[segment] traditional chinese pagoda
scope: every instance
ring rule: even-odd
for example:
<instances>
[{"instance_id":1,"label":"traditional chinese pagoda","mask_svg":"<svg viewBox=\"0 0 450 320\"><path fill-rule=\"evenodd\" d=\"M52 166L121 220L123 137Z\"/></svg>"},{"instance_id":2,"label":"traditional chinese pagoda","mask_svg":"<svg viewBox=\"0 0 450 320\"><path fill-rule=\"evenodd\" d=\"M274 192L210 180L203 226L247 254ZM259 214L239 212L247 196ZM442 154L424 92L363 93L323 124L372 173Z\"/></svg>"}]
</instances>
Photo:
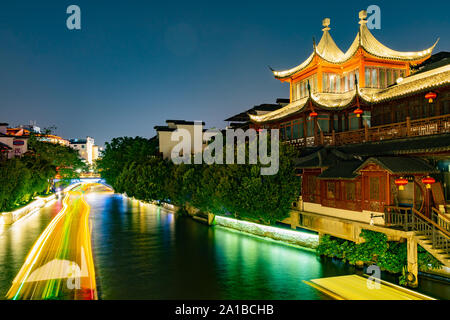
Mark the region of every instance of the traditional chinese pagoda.
<instances>
[{"instance_id":1,"label":"traditional chinese pagoda","mask_svg":"<svg viewBox=\"0 0 450 320\"><path fill-rule=\"evenodd\" d=\"M343 52L335 43L330 33L330 18L323 19L323 34L319 43L313 45L313 51L307 59L297 66L287 70L272 71L275 78L290 85L290 103L280 109L260 115L248 114L254 128L279 128L281 139L300 148L302 157L296 159L298 175L302 177L302 192L298 205L301 212L312 213L402 229L408 231L425 230L423 246L433 237L432 243L428 243L439 258L450 266L449 253L450 222L447 203L450 198L450 54L445 52L432 55L437 42L425 50L413 52L402 52L391 49L379 42L367 28L367 13L363 10L359 14L359 27L355 39L347 51ZM306 226L300 214L298 226Z\"/></svg>"}]
</instances>

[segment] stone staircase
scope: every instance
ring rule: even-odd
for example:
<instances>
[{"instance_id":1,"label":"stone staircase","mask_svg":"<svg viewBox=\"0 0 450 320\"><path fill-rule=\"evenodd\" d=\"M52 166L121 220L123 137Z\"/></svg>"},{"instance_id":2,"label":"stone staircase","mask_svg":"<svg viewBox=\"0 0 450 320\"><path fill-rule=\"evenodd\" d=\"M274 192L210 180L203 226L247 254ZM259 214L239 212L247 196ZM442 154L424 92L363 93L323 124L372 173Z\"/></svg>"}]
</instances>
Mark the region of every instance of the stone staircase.
<instances>
[{"instance_id":1,"label":"stone staircase","mask_svg":"<svg viewBox=\"0 0 450 320\"><path fill-rule=\"evenodd\" d=\"M431 254L442 263L447 267L450 268L450 251L447 249L443 248L433 247L433 243L431 239L427 236L416 233L416 237L418 244Z\"/></svg>"},{"instance_id":2,"label":"stone staircase","mask_svg":"<svg viewBox=\"0 0 450 320\"><path fill-rule=\"evenodd\" d=\"M390 206L385 208L385 218L388 225L400 227L405 231L414 231L417 243L447 267L450 268L450 220L446 214L441 212L434 208L428 217L413 208L394 207Z\"/></svg>"}]
</instances>

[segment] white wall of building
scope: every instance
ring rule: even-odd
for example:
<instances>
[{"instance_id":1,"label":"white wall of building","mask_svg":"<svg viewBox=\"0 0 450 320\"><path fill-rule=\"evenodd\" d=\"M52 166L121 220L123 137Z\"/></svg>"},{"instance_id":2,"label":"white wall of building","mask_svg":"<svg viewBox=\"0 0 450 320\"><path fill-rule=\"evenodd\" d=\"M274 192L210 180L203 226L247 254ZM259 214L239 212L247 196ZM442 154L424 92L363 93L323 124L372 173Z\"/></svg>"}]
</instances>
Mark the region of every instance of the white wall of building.
<instances>
[{"instance_id":1,"label":"white wall of building","mask_svg":"<svg viewBox=\"0 0 450 320\"><path fill-rule=\"evenodd\" d=\"M159 145L159 151L162 155L164 159L171 159L171 155L172 149L182 141L172 141L171 138L174 131L157 130ZM200 153L205 148L206 144L203 143L203 125L201 122L198 124L196 130L194 124L180 124L168 122L168 128L177 130L178 129L183 129L188 131L191 137L191 153L193 156L195 150L194 143L195 139L194 130L198 131L201 136L201 142Z\"/></svg>"},{"instance_id":2,"label":"white wall of building","mask_svg":"<svg viewBox=\"0 0 450 320\"><path fill-rule=\"evenodd\" d=\"M72 140L70 144L70 148L71 147L79 152L80 157L83 159L90 165L98 158L98 147L94 144L95 142L93 138L89 137L85 138L87 139L83 139L76 141L77 140Z\"/></svg>"}]
</instances>

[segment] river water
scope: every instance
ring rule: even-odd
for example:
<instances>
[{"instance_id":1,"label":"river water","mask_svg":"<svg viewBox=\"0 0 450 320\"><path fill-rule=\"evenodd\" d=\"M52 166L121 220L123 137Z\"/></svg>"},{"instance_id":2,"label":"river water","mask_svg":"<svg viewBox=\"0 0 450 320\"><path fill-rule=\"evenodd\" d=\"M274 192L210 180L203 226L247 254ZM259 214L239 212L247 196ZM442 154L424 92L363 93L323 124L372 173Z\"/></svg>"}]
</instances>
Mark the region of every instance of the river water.
<instances>
[{"instance_id":1,"label":"river water","mask_svg":"<svg viewBox=\"0 0 450 320\"><path fill-rule=\"evenodd\" d=\"M329 298L301 281L310 279L355 273L355 269L337 260L319 258L314 252L263 239L217 226L209 227L186 217L178 217L162 208L151 205L143 205L117 194L94 192L87 195L86 199L91 206L91 218L93 250L100 299L327 299ZM0 296L4 297L33 243L60 209L62 203L56 202L37 213L20 221L12 226L0 230ZM418 291L440 298L450 298L450 285L424 278Z\"/></svg>"}]
</instances>

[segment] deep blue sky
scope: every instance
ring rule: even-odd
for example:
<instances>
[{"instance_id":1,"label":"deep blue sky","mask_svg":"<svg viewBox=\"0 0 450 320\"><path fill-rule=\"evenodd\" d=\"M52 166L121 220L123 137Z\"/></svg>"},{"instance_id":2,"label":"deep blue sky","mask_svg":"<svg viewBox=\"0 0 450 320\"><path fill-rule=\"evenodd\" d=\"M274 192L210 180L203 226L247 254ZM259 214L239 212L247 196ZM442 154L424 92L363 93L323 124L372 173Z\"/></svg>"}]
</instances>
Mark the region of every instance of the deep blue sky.
<instances>
[{"instance_id":1,"label":"deep blue sky","mask_svg":"<svg viewBox=\"0 0 450 320\"><path fill-rule=\"evenodd\" d=\"M381 30L372 31L378 39L393 49L407 51L427 48L440 36L440 41L434 52L450 51L450 23L448 17L450 6L448 1L331 1L266 1L165 1L109 0L33 1L3 1L0 10L0 121L14 125L36 120L41 127L53 125L58 127L57 133L66 138L93 136L100 145L116 136L154 136L153 125L164 124L166 119L204 120L208 127L223 127L225 118L261 103L272 103L278 97L288 97L288 87L273 78L267 67L269 65L276 69L290 68L300 63L312 52L312 36L319 40L321 36L321 22L324 17L331 17L331 33L340 48L345 51L355 37L358 26L358 11L373 3L379 5L382 13ZM82 13L82 31L71 31L66 28L66 8L72 4L80 5Z\"/></svg>"}]
</instances>

